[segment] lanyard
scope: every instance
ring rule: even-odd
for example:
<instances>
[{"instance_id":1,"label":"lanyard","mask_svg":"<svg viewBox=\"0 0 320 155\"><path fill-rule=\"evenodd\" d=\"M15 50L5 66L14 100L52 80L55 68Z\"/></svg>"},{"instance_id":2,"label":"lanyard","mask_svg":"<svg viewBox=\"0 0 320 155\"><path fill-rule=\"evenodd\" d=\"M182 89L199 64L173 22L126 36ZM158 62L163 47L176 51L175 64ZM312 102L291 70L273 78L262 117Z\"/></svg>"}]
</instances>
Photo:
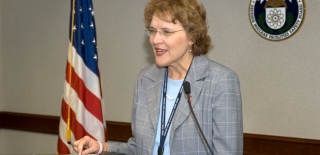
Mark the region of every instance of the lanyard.
<instances>
[{"instance_id":1,"label":"lanyard","mask_svg":"<svg viewBox=\"0 0 320 155\"><path fill-rule=\"evenodd\" d=\"M162 104L161 119L161 125L160 140L160 144L158 148L158 155L162 155L164 151L164 143L169 129L174 115L176 110L182 94L182 90L183 86L181 85L179 92L176 99L172 110L170 115L166 126L165 127L166 103L166 97L167 87L168 73L168 69L167 67L165 72L164 79L164 84L162 100ZM183 82L185 81L191 66L192 62L191 60L191 62L187 72Z\"/></svg>"}]
</instances>

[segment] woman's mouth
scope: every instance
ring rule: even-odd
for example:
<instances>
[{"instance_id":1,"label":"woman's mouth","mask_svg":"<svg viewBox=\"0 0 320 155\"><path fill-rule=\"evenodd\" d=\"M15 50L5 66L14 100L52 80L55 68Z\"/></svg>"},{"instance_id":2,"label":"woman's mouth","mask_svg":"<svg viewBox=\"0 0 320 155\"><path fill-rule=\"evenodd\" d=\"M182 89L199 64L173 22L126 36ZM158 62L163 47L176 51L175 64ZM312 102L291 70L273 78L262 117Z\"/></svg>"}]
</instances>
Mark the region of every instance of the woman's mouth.
<instances>
[{"instance_id":1,"label":"woman's mouth","mask_svg":"<svg viewBox=\"0 0 320 155\"><path fill-rule=\"evenodd\" d=\"M155 52L156 56L161 56L163 55L168 51L163 49L157 48L155 48Z\"/></svg>"}]
</instances>

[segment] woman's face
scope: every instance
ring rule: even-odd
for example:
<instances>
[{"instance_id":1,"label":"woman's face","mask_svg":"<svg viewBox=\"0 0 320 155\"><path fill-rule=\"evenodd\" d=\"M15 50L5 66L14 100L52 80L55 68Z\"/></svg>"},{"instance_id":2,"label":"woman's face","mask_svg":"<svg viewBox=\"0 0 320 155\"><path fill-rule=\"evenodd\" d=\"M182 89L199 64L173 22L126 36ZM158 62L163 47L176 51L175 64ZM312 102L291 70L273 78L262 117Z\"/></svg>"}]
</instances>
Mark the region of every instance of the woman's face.
<instances>
[{"instance_id":1,"label":"woman's face","mask_svg":"<svg viewBox=\"0 0 320 155\"><path fill-rule=\"evenodd\" d=\"M156 16L153 16L149 29L151 33L149 40L154 52L156 65L160 67L173 66L177 67L182 65L185 63L189 63L190 57L192 57L192 53L190 52L191 46L193 42L188 39L186 31L183 28L180 22L177 21L176 24L169 22L164 21L160 19Z\"/></svg>"}]
</instances>

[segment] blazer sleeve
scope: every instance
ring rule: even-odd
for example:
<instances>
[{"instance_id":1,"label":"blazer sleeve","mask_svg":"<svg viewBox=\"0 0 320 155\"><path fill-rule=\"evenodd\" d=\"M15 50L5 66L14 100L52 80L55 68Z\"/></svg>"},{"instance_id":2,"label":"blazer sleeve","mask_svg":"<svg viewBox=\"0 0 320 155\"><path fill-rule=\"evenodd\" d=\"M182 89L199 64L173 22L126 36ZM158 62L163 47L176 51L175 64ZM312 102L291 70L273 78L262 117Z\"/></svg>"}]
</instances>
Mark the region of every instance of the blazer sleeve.
<instances>
[{"instance_id":1,"label":"blazer sleeve","mask_svg":"<svg viewBox=\"0 0 320 155\"><path fill-rule=\"evenodd\" d=\"M243 129L242 108L242 104L240 90L240 84L239 79L237 75L234 71L228 70L218 78L216 84L213 85L214 89L214 93L212 95L212 100L211 104L213 109L213 134L212 141L213 139L214 150L215 154L220 155L243 155Z\"/></svg>"}]
</instances>

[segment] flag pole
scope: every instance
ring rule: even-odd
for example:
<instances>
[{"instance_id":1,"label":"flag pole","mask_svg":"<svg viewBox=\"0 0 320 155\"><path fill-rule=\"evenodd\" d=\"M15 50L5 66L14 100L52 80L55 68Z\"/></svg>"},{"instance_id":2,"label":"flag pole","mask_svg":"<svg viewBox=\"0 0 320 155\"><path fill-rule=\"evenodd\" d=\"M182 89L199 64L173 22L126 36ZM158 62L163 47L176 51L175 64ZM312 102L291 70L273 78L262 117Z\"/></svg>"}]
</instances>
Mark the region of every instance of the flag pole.
<instances>
[{"instance_id":1,"label":"flag pole","mask_svg":"<svg viewBox=\"0 0 320 155\"><path fill-rule=\"evenodd\" d=\"M71 93L72 83L71 85L72 77L72 63L73 57L72 53L73 41L74 28L73 30L74 24L75 6L75 0L73 0L72 5L72 13L71 18L72 18L70 42L69 45L69 56L70 60L69 71L68 84L69 82L68 97L68 105L67 122L66 135L66 139L68 144L71 144L71 137L70 122L70 118L71 98Z\"/></svg>"}]
</instances>

